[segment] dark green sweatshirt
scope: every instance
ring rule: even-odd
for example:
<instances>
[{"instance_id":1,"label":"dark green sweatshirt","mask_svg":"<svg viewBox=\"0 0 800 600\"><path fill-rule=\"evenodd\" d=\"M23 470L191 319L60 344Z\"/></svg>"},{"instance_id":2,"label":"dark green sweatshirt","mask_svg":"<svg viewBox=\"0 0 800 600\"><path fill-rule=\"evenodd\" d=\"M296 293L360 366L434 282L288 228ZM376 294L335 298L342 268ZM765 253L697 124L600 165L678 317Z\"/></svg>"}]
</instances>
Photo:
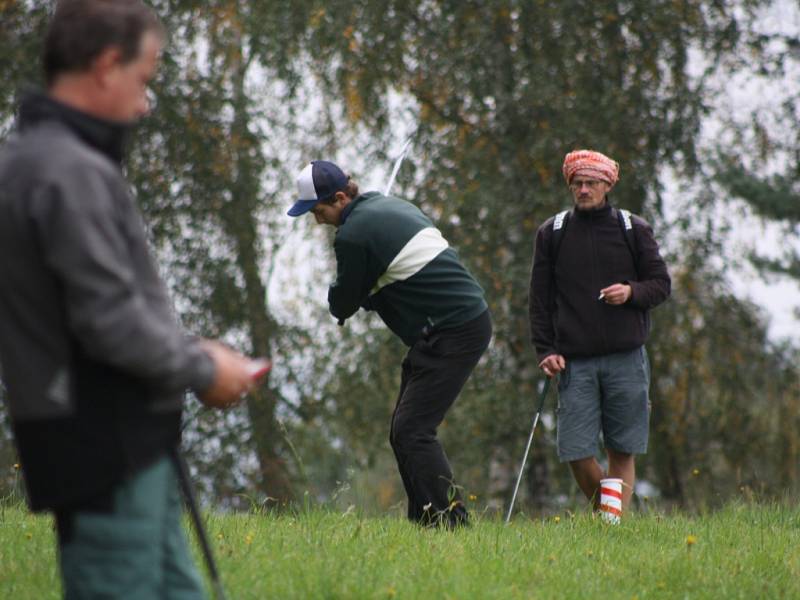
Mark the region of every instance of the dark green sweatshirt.
<instances>
[{"instance_id":1,"label":"dark green sweatshirt","mask_svg":"<svg viewBox=\"0 0 800 600\"><path fill-rule=\"evenodd\" d=\"M328 293L330 312L340 320L350 317L361 307L377 311L386 325L408 345L412 345L428 330L456 327L482 314L487 308L482 288L461 263L457 254L423 213L411 203L375 192L369 192L359 196L347 207L334 241L334 248L337 261L337 276Z\"/></svg>"}]
</instances>

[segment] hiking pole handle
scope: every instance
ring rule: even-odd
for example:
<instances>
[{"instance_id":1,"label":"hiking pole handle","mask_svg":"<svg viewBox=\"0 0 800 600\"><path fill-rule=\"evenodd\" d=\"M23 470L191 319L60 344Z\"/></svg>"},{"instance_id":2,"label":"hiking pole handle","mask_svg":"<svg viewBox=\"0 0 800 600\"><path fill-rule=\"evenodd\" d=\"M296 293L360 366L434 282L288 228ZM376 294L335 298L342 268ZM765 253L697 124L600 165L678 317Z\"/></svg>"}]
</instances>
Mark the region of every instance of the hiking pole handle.
<instances>
[{"instance_id":1,"label":"hiking pole handle","mask_svg":"<svg viewBox=\"0 0 800 600\"><path fill-rule=\"evenodd\" d=\"M551 377L547 377L544 386L542 393L540 394L539 403L537 410L537 414L542 412L547 395L548 394L552 379Z\"/></svg>"}]
</instances>

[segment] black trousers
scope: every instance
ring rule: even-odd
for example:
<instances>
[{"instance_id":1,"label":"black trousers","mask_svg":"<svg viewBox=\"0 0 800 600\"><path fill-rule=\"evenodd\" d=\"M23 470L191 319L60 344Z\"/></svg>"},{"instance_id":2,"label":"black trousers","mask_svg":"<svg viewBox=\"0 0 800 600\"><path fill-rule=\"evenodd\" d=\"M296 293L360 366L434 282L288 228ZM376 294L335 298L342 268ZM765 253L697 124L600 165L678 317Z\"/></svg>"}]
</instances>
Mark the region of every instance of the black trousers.
<instances>
[{"instance_id":1,"label":"black trousers","mask_svg":"<svg viewBox=\"0 0 800 600\"><path fill-rule=\"evenodd\" d=\"M402 364L401 386L397 403L392 417L390 440L408 498L408 519L424 524L458 525L466 522L467 512L456 487L447 457L437 437L437 429L460 392L489 343L493 331L488 310L480 316L456 328L435 331L416 342L410 349Z\"/></svg>"}]
</instances>

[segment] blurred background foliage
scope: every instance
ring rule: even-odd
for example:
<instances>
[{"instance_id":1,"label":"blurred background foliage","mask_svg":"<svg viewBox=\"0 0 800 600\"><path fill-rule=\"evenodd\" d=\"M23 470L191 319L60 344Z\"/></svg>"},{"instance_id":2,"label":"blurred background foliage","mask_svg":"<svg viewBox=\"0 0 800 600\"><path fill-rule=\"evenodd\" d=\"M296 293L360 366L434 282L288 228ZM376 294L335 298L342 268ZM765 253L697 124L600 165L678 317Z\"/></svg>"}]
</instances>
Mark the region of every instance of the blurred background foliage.
<instances>
[{"instance_id":1,"label":"blurred background foliage","mask_svg":"<svg viewBox=\"0 0 800 600\"><path fill-rule=\"evenodd\" d=\"M391 149L408 134L414 146L393 190L430 214L485 289L495 324L495 340L440 431L459 482L480 506L497 509L507 502L530 426L541 378L528 340L527 293L536 227L571 201L559 171L564 153L579 147L599 148L623 165L611 202L645 216L653 224L673 276L673 298L654 312L649 350L653 373L651 451L639 460L640 496L687 508L712 507L737 494L779 495L797 489L800 452L800 401L796 342L769 333L766 311L734 291L730 275L745 262L765 272L798 277L797 235L800 162L797 74L800 44L796 30L765 26L768 17L792 4L783 0L673 1L406 0L258 2L158 0L152 3L170 32L161 70L154 84L155 111L136 128L126 166L179 314L189 331L222 339L251 354L272 356L277 364L269 380L242 408L220 415L189 401L184 435L187 454L207 499L232 509L312 499L382 511L398 509L404 497L388 443L388 426L397 391L403 347L374 316L363 314L337 329L323 303L332 271L331 234L284 215L294 196L293 176L309 158L333 158L364 182L387 171ZM0 136L13 135L14 109L26 84L39 84L39 46L52 3L36 0L0 0ZM555 460L552 396L529 463L521 506L532 512L582 504L567 469ZM720 111L719 99L730 95L731 80L779 85L784 93L764 110ZM733 229L757 239L764 219L778 228L780 256L731 254ZM5 415L0 408L0 497L15 484L14 455ZM745 210L749 220L729 217Z\"/></svg>"}]
</instances>

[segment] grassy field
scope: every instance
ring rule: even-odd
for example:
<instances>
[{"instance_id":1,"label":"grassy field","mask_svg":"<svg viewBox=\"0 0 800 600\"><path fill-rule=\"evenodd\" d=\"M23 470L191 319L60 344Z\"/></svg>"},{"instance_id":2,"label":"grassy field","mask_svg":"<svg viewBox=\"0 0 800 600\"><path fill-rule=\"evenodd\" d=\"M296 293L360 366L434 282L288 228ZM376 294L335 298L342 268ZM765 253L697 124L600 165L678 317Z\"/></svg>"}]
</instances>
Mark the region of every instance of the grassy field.
<instances>
[{"instance_id":1,"label":"grassy field","mask_svg":"<svg viewBox=\"0 0 800 600\"><path fill-rule=\"evenodd\" d=\"M432 599L612 598L616 599L675 598L800 598L800 509L783 505L735 505L714 513L695 517L656 515L628 516L620 526L609 526L587 514L532 520L519 516L509 527L494 519L478 519L470 529L453 532L422 530L396 517L371 518L314 509L293 516L262 514L208 515L208 531L213 540L228 596L232 599L376 599L409 598ZM19 506L0 506L0 598L35 599L59 598L60 590L55 562L54 536L50 518L32 516Z\"/></svg>"}]
</instances>

